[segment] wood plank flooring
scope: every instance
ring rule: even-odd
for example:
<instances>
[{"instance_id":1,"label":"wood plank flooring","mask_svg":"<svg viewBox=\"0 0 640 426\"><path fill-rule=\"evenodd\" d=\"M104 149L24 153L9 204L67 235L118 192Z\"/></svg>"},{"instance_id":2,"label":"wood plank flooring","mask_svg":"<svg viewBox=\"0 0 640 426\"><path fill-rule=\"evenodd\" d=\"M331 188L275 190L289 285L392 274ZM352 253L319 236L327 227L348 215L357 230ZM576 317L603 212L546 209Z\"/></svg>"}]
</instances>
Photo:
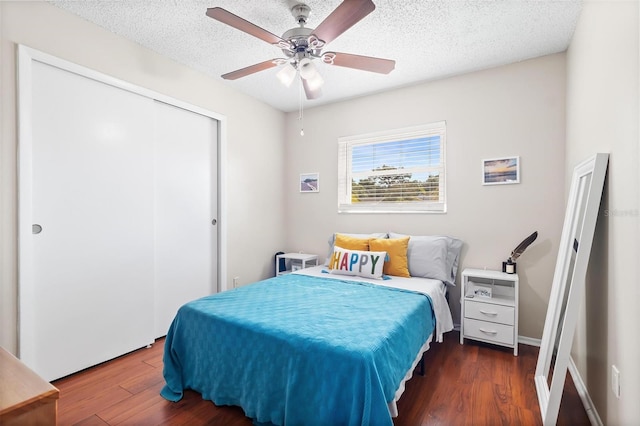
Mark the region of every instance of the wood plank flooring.
<instances>
[{"instance_id":1,"label":"wood plank flooring","mask_svg":"<svg viewBox=\"0 0 640 426\"><path fill-rule=\"evenodd\" d=\"M533 377L537 358L538 348L520 344L518 357L514 357L510 349L470 342L460 345L458 332L446 333L444 344L433 344L425 357L425 377L416 374L406 385L406 389L398 404L399 416L394 419L394 426L448 425L541 425L540 415ZM198 393L188 391L179 403L168 402L158 395L164 383L162 375L162 358L164 339L159 339L150 349L144 348L111 361L54 382L60 391L59 408L59 425L194 425L248 426L252 424L239 407L217 407L209 401L204 401ZM569 374L567 379L558 421L558 425L590 425L589 420Z\"/></svg>"}]
</instances>

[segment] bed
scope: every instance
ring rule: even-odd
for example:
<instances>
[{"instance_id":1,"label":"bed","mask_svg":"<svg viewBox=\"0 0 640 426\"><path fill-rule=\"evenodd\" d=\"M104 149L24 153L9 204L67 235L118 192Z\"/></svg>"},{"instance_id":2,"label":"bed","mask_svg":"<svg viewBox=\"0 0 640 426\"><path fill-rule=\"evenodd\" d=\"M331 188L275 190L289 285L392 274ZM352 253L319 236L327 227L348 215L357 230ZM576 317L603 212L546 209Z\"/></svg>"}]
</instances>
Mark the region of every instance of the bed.
<instances>
[{"instance_id":1,"label":"bed","mask_svg":"<svg viewBox=\"0 0 640 426\"><path fill-rule=\"evenodd\" d=\"M454 328L446 297L447 284L441 280L422 277L401 277L385 275L383 279L328 273L333 271L326 266L317 266L192 301L181 307L171 325L165 341L164 362L165 385L160 394L171 402L181 400L184 389L192 389L217 405L238 405L257 424L294 425L392 425L392 417L397 415L396 403L418 362L433 340L442 341L442 334Z\"/></svg>"}]
</instances>

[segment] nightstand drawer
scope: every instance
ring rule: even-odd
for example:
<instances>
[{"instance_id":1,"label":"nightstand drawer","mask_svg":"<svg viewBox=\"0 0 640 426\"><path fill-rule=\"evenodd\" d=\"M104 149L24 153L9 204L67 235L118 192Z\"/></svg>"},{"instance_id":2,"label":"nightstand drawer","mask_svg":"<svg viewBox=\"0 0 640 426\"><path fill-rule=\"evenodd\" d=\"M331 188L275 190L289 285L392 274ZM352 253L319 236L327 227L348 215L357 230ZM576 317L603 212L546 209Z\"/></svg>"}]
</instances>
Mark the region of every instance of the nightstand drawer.
<instances>
[{"instance_id":1,"label":"nightstand drawer","mask_svg":"<svg viewBox=\"0 0 640 426\"><path fill-rule=\"evenodd\" d=\"M466 318L464 320L464 337L468 337L490 341L508 345L514 345L514 327L511 326Z\"/></svg>"},{"instance_id":2,"label":"nightstand drawer","mask_svg":"<svg viewBox=\"0 0 640 426\"><path fill-rule=\"evenodd\" d=\"M473 300L465 300L465 318L478 319L478 320L487 321L503 324L514 325L515 311L515 307L480 302Z\"/></svg>"}]
</instances>

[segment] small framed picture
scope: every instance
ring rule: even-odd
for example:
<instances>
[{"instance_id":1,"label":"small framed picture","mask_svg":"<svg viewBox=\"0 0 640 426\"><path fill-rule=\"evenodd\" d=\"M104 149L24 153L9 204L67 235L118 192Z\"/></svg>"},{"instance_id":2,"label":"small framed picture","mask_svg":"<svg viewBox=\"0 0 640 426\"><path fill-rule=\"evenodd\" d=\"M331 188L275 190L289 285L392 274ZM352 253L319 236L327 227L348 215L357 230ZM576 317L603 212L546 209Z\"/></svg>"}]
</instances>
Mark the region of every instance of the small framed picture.
<instances>
[{"instance_id":1,"label":"small framed picture","mask_svg":"<svg viewBox=\"0 0 640 426\"><path fill-rule=\"evenodd\" d=\"M474 297L489 298L493 297L492 296L492 289L491 287L479 285L475 284L473 290Z\"/></svg>"},{"instance_id":2,"label":"small framed picture","mask_svg":"<svg viewBox=\"0 0 640 426\"><path fill-rule=\"evenodd\" d=\"M300 175L300 192L319 192L319 173L305 173Z\"/></svg>"},{"instance_id":3,"label":"small framed picture","mask_svg":"<svg viewBox=\"0 0 640 426\"><path fill-rule=\"evenodd\" d=\"M517 155L512 157L506 157L482 160L482 185L513 184L520 183L520 159Z\"/></svg>"}]
</instances>

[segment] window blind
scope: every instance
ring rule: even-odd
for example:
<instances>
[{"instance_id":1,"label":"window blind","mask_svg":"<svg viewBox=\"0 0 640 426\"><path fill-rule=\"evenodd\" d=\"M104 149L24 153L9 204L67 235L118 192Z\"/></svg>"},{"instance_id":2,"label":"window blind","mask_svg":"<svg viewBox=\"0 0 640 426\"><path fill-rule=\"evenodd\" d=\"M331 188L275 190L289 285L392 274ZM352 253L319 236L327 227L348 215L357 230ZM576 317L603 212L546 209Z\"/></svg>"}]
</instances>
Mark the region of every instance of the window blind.
<instances>
[{"instance_id":1,"label":"window blind","mask_svg":"<svg viewBox=\"0 0 640 426\"><path fill-rule=\"evenodd\" d=\"M405 212L409 213L422 212L444 212L446 208L445 141L445 121L422 126L339 139L338 172L339 195L338 206L339 212Z\"/></svg>"}]
</instances>

